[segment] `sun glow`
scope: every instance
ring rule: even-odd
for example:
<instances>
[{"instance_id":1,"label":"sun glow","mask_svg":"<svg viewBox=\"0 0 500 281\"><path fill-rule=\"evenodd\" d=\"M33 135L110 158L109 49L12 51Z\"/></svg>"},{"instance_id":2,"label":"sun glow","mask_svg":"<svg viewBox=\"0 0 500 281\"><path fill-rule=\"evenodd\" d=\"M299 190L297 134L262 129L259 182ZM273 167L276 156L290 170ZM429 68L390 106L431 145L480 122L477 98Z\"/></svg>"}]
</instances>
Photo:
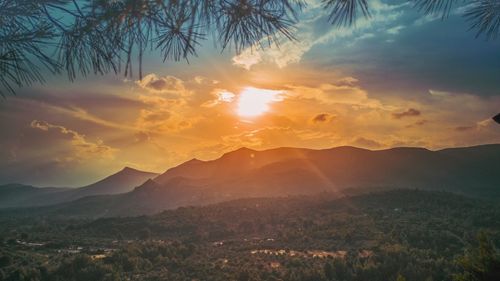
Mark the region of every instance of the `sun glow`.
<instances>
[{"instance_id":1,"label":"sun glow","mask_svg":"<svg viewBox=\"0 0 500 281\"><path fill-rule=\"evenodd\" d=\"M281 101L283 100L283 91L275 90L260 89L251 87L248 87L243 89L239 96L237 112L239 116L246 117L256 117L270 110L270 103Z\"/></svg>"}]
</instances>

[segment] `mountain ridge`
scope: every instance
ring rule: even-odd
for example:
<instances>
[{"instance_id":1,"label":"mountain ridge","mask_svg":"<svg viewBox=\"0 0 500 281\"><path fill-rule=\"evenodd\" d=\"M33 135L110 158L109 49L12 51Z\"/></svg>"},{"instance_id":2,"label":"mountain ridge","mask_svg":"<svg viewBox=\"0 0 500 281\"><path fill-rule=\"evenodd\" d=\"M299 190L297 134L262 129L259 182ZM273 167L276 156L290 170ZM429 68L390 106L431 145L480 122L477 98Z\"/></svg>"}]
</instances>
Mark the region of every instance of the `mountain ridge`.
<instances>
[{"instance_id":1,"label":"mountain ridge","mask_svg":"<svg viewBox=\"0 0 500 281\"><path fill-rule=\"evenodd\" d=\"M381 150L370 150L347 146L320 150L293 148L278 148L261 151L242 149L227 153L216 159L208 161L191 160L169 169L165 172L135 188L131 192L115 195L85 197L78 200L49 208L51 214L72 214L76 216L122 216L150 214L179 207L204 205L241 198L297 196L318 194L324 192L340 197L348 190L358 189L363 190L395 189L402 188L447 191L477 197L487 197L494 200L500 197L500 176L494 164L500 162L500 144L450 150L432 150L415 147L403 147Z\"/></svg>"},{"instance_id":2,"label":"mountain ridge","mask_svg":"<svg viewBox=\"0 0 500 281\"><path fill-rule=\"evenodd\" d=\"M314 149L286 147L258 151L253 149L243 148L227 153L216 159L206 161L192 159L169 169L153 178L148 178L126 193L111 195L100 195L84 196L47 208L49 213L101 216L143 215L184 206L204 205L241 198L309 195L324 192L341 196L348 189L364 189L369 190L402 188L439 190L480 197L500 198L500 175L495 167L500 161L500 144L489 144L478 146L433 150L417 147L400 147L378 150L371 150L348 146L344 146L326 149ZM132 171L125 167L122 171Z\"/></svg>"},{"instance_id":3,"label":"mountain ridge","mask_svg":"<svg viewBox=\"0 0 500 281\"><path fill-rule=\"evenodd\" d=\"M131 191L137 186L141 184L147 179L157 176L159 174L142 171L128 167L124 167L123 169L98 181L88 185L76 188L66 188L60 187L56 188L50 187L37 187L29 185L17 184L8 184L0 186L0 208L25 207L51 205L74 200L88 196L125 193Z\"/></svg>"}]
</instances>

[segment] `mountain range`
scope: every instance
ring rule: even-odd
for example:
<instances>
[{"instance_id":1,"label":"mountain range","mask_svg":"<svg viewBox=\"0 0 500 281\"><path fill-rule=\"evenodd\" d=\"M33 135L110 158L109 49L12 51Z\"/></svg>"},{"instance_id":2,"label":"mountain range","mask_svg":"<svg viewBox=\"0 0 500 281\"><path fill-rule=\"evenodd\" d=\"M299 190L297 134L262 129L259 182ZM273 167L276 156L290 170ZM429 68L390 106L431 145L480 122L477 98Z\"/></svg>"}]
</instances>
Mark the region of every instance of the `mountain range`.
<instances>
[{"instance_id":1,"label":"mountain range","mask_svg":"<svg viewBox=\"0 0 500 281\"><path fill-rule=\"evenodd\" d=\"M156 177L158 174L136 170L132 168L126 167L120 171L97 182L83 187L75 188L41 188L27 185L17 184L0 185L0 208L42 206L49 205L76 200L88 196L125 193L131 191L140 184L144 183L147 179Z\"/></svg>"},{"instance_id":2,"label":"mountain range","mask_svg":"<svg viewBox=\"0 0 500 281\"><path fill-rule=\"evenodd\" d=\"M455 148L433 151L422 148L403 147L375 151L351 147L339 147L321 150L294 148L279 148L261 151L243 148L227 153L215 160L205 161L194 159L172 168L152 179L152 174L144 173L143 182L136 181L136 188L128 192L116 194L130 189L133 184L131 180L123 180L122 185L116 184L119 173L93 185L76 190L62 192L76 196L59 204L37 209L37 213L100 217L107 216L123 216L149 214L184 206L202 205L246 197L277 197L326 193L330 196L340 196L353 190L369 190L398 188L443 190L468 195L493 199L500 199L500 144L460 148ZM53 189L48 189L44 198L58 196ZM108 185L102 184L107 181L113 183ZM104 190L101 186L110 186Z\"/></svg>"}]
</instances>

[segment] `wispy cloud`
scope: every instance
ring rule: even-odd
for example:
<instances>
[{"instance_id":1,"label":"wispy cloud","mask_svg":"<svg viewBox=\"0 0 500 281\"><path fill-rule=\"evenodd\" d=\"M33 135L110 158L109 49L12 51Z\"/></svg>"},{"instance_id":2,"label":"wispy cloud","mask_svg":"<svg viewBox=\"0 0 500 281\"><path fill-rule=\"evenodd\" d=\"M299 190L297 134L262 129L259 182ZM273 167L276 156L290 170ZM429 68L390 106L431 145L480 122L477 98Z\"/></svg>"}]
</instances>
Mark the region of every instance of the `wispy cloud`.
<instances>
[{"instance_id":1,"label":"wispy cloud","mask_svg":"<svg viewBox=\"0 0 500 281\"><path fill-rule=\"evenodd\" d=\"M388 34L396 35L405 26L399 25L395 25L397 20L402 14L401 8L405 7L407 3L392 5L386 4L378 0L374 0L370 2L372 13L370 18L359 17L352 27L344 28L340 28L328 25L328 11L322 8L321 2L315 1L304 10L300 20L296 26L297 30L296 35L298 41L291 41L285 38L280 43L267 48L261 48L261 44L257 44L250 48L245 49L242 53L233 57L232 61L234 65L244 68L248 70L257 64L265 62L274 64L280 68L284 68L290 64L301 62L303 56L315 46L324 44L343 39L348 39L354 42L359 40L373 37L372 30L387 30ZM324 26L318 30L317 26Z\"/></svg>"},{"instance_id":2,"label":"wispy cloud","mask_svg":"<svg viewBox=\"0 0 500 281\"><path fill-rule=\"evenodd\" d=\"M134 130L134 128L126 124L122 123L115 122L98 117L90 113L86 110L78 107L67 107L54 105L44 104L43 106L47 107L47 108L56 113L61 113L72 117L78 119L89 122L106 127L127 130Z\"/></svg>"},{"instance_id":3,"label":"wispy cloud","mask_svg":"<svg viewBox=\"0 0 500 281\"><path fill-rule=\"evenodd\" d=\"M52 131L56 132L71 145L74 153L67 155L63 158L57 157L58 160L69 161L77 161L92 158L112 158L117 151L116 149L104 144L102 140L98 140L94 142L87 140L85 135L60 125L56 125L45 121L33 120L30 124L31 128L47 132Z\"/></svg>"}]
</instances>

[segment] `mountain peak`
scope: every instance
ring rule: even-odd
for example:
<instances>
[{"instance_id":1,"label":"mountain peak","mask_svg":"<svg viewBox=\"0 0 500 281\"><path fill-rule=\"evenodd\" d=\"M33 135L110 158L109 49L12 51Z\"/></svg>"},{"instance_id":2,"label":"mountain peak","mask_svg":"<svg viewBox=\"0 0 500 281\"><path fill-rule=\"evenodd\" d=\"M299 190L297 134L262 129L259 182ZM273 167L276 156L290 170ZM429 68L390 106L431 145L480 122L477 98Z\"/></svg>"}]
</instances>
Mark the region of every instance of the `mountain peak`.
<instances>
[{"instance_id":1,"label":"mountain peak","mask_svg":"<svg viewBox=\"0 0 500 281\"><path fill-rule=\"evenodd\" d=\"M407 146L409 147L397 147L386 149L386 151L401 152L430 152L432 151L428 149L423 147L413 147Z\"/></svg>"},{"instance_id":2,"label":"mountain peak","mask_svg":"<svg viewBox=\"0 0 500 281\"><path fill-rule=\"evenodd\" d=\"M113 194L129 192L130 191L137 186L143 183L148 179L157 176L157 174L149 172L142 171L126 166L122 170L107 177L99 181L89 185L76 189L75 192L78 192L79 196L83 196L82 194L88 195L105 194Z\"/></svg>"},{"instance_id":3,"label":"mountain peak","mask_svg":"<svg viewBox=\"0 0 500 281\"><path fill-rule=\"evenodd\" d=\"M118 175L133 175L144 174L144 175L148 174L151 176L155 176L156 174L156 173L145 171L140 170L126 166L123 169L116 173L109 176L110 177L112 177Z\"/></svg>"},{"instance_id":4,"label":"mountain peak","mask_svg":"<svg viewBox=\"0 0 500 281\"><path fill-rule=\"evenodd\" d=\"M354 146L350 146L346 145L345 146L341 146L333 147L325 150L336 151L354 151L363 152L372 151L372 150L364 148Z\"/></svg>"},{"instance_id":5,"label":"mountain peak","mask_svg":"<svg viewBox=\"0 0 500 281\"><path fill-rule=\"evenodd\" d=\"M237 149L234 151L232 152L256 152L256 150L251 149L247 147L242 147L238 149Z\"/></svg>"},{"instance_id":6,"label":"mountain peak","mask_svg":"<svg viewBox=\"0 0 500 281\"><path fill-rule=\"evenodd\" d=\"M205 162L196 158L193 158L184 163L187 164L187 163L194 164L202 163Z\"/></svg>"},{"instance_id":7,"label":"mountain peak","mask_svg":"<svg viewBox=\"0 0 500 281\"><path fill-rule=\"evenodd\" d=\"M138 170L127 166L126 166L119 172L142 172Z\"/></svg>"},{"instance_id":8,"label":"mountain peak","mask_svg":"<svg viewBox=\"0 0 500 281\"><path fill-rule=\"evenodd\" d=\"M221 158L225 158L226 157L235 155L238 156L245 155L249 155L257 152L257 151L246 147L242 147L233 151L228 152L224 154L223 154Z\"/></svg>"}]
</instances>

